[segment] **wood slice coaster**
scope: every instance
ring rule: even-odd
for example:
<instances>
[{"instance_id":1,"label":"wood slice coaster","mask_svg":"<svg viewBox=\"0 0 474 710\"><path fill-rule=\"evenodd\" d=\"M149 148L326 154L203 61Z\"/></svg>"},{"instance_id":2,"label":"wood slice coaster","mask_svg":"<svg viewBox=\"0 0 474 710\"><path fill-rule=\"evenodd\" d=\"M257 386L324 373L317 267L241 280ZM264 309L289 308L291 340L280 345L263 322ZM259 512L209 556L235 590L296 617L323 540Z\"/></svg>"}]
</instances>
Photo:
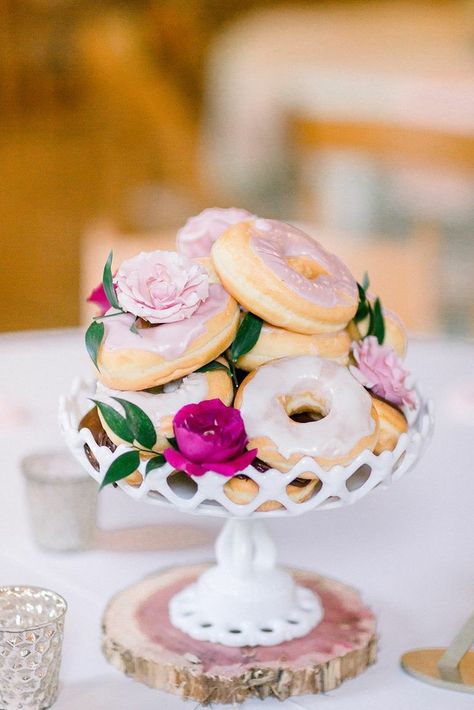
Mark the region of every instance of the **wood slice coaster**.
<instances>
[{"instance_id":1,"label":"wood slice coaster","mask_svg":"<svg viewBox=\"0 0 474 710\"><path fill-rule=\"evenodd\" d=\"M202 704L242 702L253 696L263 699L271 695L283 701L293 695L312 694L333 690L344 681L359 674L376 660L376 622L372 611L364 606L358 594L350 587L307 571L293 571L297 582L312 589L320 598L325 613L322 622L306 636L274 646L233 648L194 640L170 624L168 613L169 599L204 571L207 565L171 569L146 579L115 596L106 609L103 621L103 651L109 661L125 674L146 685L195 700Z\"/></svg>"}]
</instances>

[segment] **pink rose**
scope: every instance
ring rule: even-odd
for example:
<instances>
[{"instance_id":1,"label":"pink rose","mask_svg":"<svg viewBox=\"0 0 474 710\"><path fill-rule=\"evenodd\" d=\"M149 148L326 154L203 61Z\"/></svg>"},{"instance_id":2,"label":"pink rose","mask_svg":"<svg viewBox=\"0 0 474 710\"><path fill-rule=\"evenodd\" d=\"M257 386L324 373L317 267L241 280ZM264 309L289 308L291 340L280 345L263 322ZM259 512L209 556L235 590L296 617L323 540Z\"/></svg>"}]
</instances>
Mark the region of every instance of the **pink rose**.
<instances>
[{"instance_id":1,"label":"pink rose","mask_svg":"<svg viewBox=\"0 0 474 710\"><path fill-rule=\"evenodd\" d=\"M350 366L350 370L354 377L365 387L371 390L376 395L390 403L398 406L405 405L412 409L416 406L415 391L406 387L405 383L408 373L404 368L402 362L395 352L391 347L380 345L375 336L369 336L361 341L353 343L352 350L357 366Z\"/></svg>"},{"instance_id":2,"label":"pink rose","mask_svg":"<svg viewBox=\"0 0 474 710\"><path fill-rule=\"evenodd\" d=\"M105 293L102 282L92 291L86 300L98 306L100 316L104 315L110 307L110 304Z\"/></svg>"},{"instance_id":3,"label":"pink rose","mask_svg":"<svg viewBox=\"0 0 474 710\"><path fill-rule=\"evenodd\" d=\"M165 458L176 469L183 470L189 475L200 476L210 470L229 477L247 467L255 457L258 450L245 451L248 441L240 411L232 407L227 407L218 398L194 404L185 405L176 414L173 421L174 432L178 449L170 448L164 451Z\"/></svg>"},{"instance_id":4,"label":"pink rose","mask_svg":"<svg viewBox=\"0 0 474 710\"><path fill-rule=\"evenodd\" d=\"M140 317L153 324L167 323L184 320L192 316L202 302L206 300L209 294L209 278L204 268L186 257L170 251L156 251L147 253L143 252L134 257L123 262L118 270L114 280L118 302L125 311Z\"/></svg>"},{"instance_id":5,"label":"pink rose","mask_svg":"<svg viewBox=\"0 0 474 710\"><path fill-rule=\"evenodd\" d=\"M255 219L255 216L250 213L246 210L237 208L208 208L199 214L189 219L185 224L177 233L177 250L181 253L189 257L200 257L209 255L213 244L229 226L233 225L246 220Z\"/></svg>"}]
</instances>

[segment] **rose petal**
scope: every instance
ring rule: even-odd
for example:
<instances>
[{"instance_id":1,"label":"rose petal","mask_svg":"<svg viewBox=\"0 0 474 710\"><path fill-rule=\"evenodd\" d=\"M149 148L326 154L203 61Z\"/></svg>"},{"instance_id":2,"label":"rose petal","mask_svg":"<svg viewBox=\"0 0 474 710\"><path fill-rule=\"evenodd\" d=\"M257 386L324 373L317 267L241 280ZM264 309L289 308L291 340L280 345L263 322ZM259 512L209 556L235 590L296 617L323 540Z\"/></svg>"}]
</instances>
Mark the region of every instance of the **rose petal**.
<instances>
[{"instance_id":1,"label":"rose petal","mask_svg":"<svg viewBox=\"0 0 474 710\"><path fill-rule=\"evenodd\" d=\"M258 449L253 449L246 452L240 456L230 461L220 463L212 462L202 464L203 467L208 466L208 469L225 476L230 477L249 466L255 458L257 454Z\"/></svg>"},{"instance_id":2,"label":"rose petal","mask_svg":"<svg viewBox=\"0 0 474 710\"><path fill-rule=\"evenodd\" d=\"M164 451L163 454L168 463L178 470L182 470L187 474L191 476L201 476L205 474L208 468L192 462L190 461L174 448L169 448Z\"/></svg>"},{"instance_id":3,"label":"rose petal","mask_svg":"<svg viewBox=\"0 0 474 710\"><path fill-rule=\"evenodd\" d=\"M102 282L90 293L90 294L86 300L98 306L99 310L99 315L104 315L110 307L110 304L105 293Z\"/></svg>"}]
</instances>

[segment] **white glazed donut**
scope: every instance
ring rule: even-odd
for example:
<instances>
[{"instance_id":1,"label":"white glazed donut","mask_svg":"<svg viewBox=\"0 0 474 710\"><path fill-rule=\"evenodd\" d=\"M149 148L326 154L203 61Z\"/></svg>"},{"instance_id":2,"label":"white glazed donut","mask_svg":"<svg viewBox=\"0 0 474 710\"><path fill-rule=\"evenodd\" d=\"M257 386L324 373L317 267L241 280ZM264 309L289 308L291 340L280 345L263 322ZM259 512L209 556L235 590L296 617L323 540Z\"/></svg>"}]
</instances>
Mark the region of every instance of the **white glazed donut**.
<instances>
[{"instance_id":1,"label":"white glazed donut","mask_svg":"<svg viewBox=\"0 0 474 710\"><path fill-rule=\"evenodd\" d=\"M211 256L217 272L226 289L248 310L274 325L292 331L310 334L338 331L345 327L355 314L358 304L358 292L355 280L345 265L335 256L327 252L314 240L299 229L276 220L258 219L240 223L227 229L217 240L212 248Z\"/></svg>"},{"instance_id":2,"label":"white glazed donut","mask_svg":"<svg viewBox=\"0 0 474 710\"><path fill-rule=\"evenodd\" d=\"M188 219L184 226L177 231L176 246L178 252L189 257L205 257L210 255L212 245L228 227L245 220L253 219L256 217L246 210L237 208L207 208L199 214Z\"/></svg>"},{"instance_id":3,"label":"white glazed donut","mask_svg":"<svg viewBox=\"0 0 474 710\"><path fill-rule=\"evenodd\" d=\"M314 356L301 356L271 361L248 375L239 387L234 406L240 409L249 439L249 448L257 448L259 458L268 464L284 472L289 470L302 458L307 456L315 460L323 468L349 463L364 449L373 450L378 438L378 417L370 395L355 379L345 367L331 361ZM291 420L290 416L302 412L317 412L324 418L303 423Z\"/></svg>"},{"instance_id":4,"label":"white glazed donut","mask_svg":"<svg viewBox=\"0 0 474 710\"><path fill-rule=\"evenodd\" d=\"M316 355L333 360L342 364L347 364L351 345L351 338L346 330L334 332L310 335L293 332L264 323L257 342L251 350L237 360L237 367L246 371L251 371L270 361L284 357L302 355Z\"/></svg>"},{"instance_id":5,"label":"white glazed donut","mask_svg":"<svg viewBox=\"0 0 474 710\"><path fill-rule=\"evenodd\" d=\"M147 391L129 391L125 392L111 389L98 382L95 399L109 405L119 412L123 413L121 405L112 398L116 397L129 401L141 408L148 416L154 424L157 435L157 440L154 450L160 452L169 446L167 437L173 437L173 427L172 422L177 411L186 405L210 399L219 399L229 407L233 398L233 388L232 381L228 373L220 368L202 373L196 372L176 381L170 382L158 388L153 388L153 392ZM107 425L99 410L99 417L104 428L111 441L117 445L124 442ZM226 364L223 359L219 359L222 364Z\"/></svg>"}]
</instances>

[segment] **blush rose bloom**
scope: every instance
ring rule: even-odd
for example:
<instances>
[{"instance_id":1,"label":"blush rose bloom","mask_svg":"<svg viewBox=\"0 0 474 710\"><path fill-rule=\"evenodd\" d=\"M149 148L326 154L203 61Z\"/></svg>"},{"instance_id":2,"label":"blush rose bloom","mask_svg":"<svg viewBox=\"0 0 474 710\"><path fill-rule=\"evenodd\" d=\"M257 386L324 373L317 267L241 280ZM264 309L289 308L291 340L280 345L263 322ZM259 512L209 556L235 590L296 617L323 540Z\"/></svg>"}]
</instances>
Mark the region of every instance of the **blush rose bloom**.
<instances>
[{"instance_id":1,"label":"blush rose bloom","mask_svg":"<svg viewBox=\"0 0 474 710\"><path fill-rule=\"evenodd\" d=\"M391 347L380 345L375 336L369 336L359 342L353 342L352 350L356 365L349 368L354 377L365 387L369 389L377 396L396 406L405 405L412 409L416 406L415 391L407 387L406 380L409 373L405 370L403 363Z\"/></svg>"},{"instance_id":2,"label":"blush rose bloom","mask_svg":"<svg viewBox=\"0 0 474 710\"><path fill-rule=\"evenodd\" d=\"M98 315L102 316L109 310L110 304L105 293L102 282L92 291L86 300L89 302L93 303L98 307L99 311Z\"/></svg>"},{"instance_id":3,"label":"blush rose bloom","mask_svg":"<svg viewBox=\"0 0 474 710\"><path fill-rule=\"evenodd\" d=\"M118 270L114 280L118 302L123 309L153 324L171 323L189 318L209 296L209 278L204 268L186 257L170 251L155 251L147 253L143 252L134 257L123 262Z\"/></svg>"},{"instance_id":4,"label":"blush rose bloom","mask_svg":"<svg viewBox=\"0 0 474 710\"><path fill-rule=\"evenodd\" d=\"M176 243L178 252L189 257L201 257L209 255L213 244L229 226L236 224L243 221L257 218L246 210L232 207L233 208L207 208L199 214L190 218L185 224L177 233L177 239Z\"/></svg>"},{"instance_id":5,"label":"blush rose bloom","mask_svg":"<svg viewBox=\"0 0 474 710\"><path fill-rule=\"evenodd\" d=\"M190 476L201 476L210 470L228 477L247 467L255 458L257 450L245 451L248 441L240 411L232 407L227 407L218 398L187 405L181 408L174 417L173 426L178 449L169 448L164 451L165 459L176 469L183 470Z\"/></svg>"}]
</instances>

